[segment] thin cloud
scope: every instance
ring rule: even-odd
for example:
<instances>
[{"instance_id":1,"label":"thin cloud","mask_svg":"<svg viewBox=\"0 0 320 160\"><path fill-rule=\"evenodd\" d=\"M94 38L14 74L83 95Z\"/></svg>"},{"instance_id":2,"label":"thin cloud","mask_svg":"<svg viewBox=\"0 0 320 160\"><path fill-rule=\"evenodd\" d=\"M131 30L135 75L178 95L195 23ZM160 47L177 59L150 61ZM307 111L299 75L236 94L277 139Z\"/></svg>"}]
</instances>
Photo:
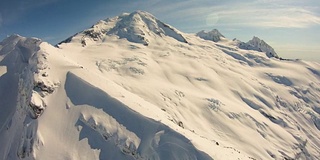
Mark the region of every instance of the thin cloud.
<instances>
[{"instance_id":1,"label":"thin cloud","mask_svg":"<svg viewBox=\"0 0 320 160\"><path fill-rule=\"evenodd\" d=\"M203 19L203 23L209 26L219 25L222 26L255 27L264 28L307 28L316 25L320 25L320 17L314 10L311 5L310 7L302 6L296 6L288 4L286 0L282 4L266 3L274 0L261 0L248 3L221 3L214 5L210 6L202 5L193 1L189 1L182 3L176 3L166 7L159 7L166 11L158 14L160 15L164 14L169 19L176 19L187 22L188 21L198 19ZM159 9L157 12L161 12Z\"/></svg>"},{"instance_id":2,"label":"thin cloud","mask_svg":"<svg viewBox=\"0 0 320 160\"><path fill-rule=\"evenodd\" d=\"M320 17L310 11L300 8L275 8L265 9L263 8L259 9L248 8L244 9L230 11L221 11L219 14L222 19L226 19L228 25L228 20L231 20L229 24L245 26L259 27L272 28L306 28L310 27L314 25L320 25Z\"/></svg>"}]
</instances>

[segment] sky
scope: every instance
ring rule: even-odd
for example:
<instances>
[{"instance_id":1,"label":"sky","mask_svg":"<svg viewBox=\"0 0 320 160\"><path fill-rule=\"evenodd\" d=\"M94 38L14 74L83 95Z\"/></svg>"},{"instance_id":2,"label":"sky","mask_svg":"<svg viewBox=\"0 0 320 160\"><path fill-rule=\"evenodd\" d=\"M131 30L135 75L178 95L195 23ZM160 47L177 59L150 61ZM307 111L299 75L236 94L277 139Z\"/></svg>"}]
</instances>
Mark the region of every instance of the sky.
<instances>
[{"instance_id":1,"label":"sky","mask_svg":"<svg viewBox=\"0 0 320 160\"><path fill-rule=\"evenodd\" d=\"M171 25L181 31L187 33L195 33L202 30L209 31L216 28L224 35L230 39L236 38L242 41L246 42L256 36L265 41L272 46L281 57L286 58L293 58L309 60L320 62L320 0L209 0L138 0L134 1L130 0L25 0L0 0L0 41L9 35L16 34L27 37L37 37L54 45L74 34L90 27L98 21L109 17L113 17L125 12L129 13L138 10L146 11L152 14L160 20Z\"/></svg>"}]
</instances>

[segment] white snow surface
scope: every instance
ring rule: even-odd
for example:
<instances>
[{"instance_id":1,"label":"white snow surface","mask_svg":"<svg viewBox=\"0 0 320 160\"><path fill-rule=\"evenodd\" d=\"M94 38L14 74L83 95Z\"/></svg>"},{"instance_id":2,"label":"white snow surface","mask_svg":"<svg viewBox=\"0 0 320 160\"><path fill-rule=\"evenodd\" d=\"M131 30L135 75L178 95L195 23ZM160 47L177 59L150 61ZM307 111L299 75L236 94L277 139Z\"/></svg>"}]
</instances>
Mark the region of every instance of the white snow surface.
<instances>
[{"instance_id":1,"label":"white snow surface","mask_svg":"<svg viewBox=\"0 0 320 160\"><path fill-rule=\"evenodd\" d=\"M89 29L78 33L55 47L36 38L27 38L16 35L11 36L0 43L0 159L52 160L123 159L202 159L229 160L239 159L243 160L290 159L315 160L320 158L320 64L301 60L293 61L284 61L265 55L253 50L244 50L237 47L230 41L214 42L202 39L192 34L185 34L170 26L163 23L148 13L141 11L131 13L101 21Z\"/></svg>"}]
</instances>

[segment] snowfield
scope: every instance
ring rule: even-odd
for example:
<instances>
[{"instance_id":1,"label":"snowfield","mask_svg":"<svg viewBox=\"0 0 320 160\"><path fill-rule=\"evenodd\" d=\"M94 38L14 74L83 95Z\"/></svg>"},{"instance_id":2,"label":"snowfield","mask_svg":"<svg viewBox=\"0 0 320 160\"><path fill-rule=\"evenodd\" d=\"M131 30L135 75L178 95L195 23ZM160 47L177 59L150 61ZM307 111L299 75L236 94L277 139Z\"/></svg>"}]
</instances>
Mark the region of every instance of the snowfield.
<instances>
[{"instance_id":1,"label":"snowfield","mask_svg":"<svg viewBox=\"0 0 320 160\"><path fill-rule=\"evenodd\" d=\"M13 35L0 42L0 159L50 160L137 159L168 159L229 160L291 159L314 160L320 159L320 63L301 60L281 60L271 47L257 37L245 44L250 47L240 47L238 41L225 39L219 32L201 32L201 36L183 33L173 27L162 22L150 14L142 11L137 11L130 14L125 14L99 22L88 29L78 33L57 45L53 46L36 38L29 38ZM221 35L213 41L214 33Z\"/></svg>"}]
</instances>

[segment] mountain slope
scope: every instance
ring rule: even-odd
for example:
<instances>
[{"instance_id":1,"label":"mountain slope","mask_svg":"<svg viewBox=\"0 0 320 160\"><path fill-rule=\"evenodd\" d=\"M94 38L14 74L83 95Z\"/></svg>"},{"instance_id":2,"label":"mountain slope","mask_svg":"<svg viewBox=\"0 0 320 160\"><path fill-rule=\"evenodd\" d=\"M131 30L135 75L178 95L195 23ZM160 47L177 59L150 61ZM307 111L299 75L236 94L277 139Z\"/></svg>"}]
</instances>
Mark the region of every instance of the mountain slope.
<instances>
[{"instance_id":1,"label":"mountain slope","mask_svg":"<svg viewBox=\"0 0 320 160\"><path fill-rule=\"evenodd\" d=\"M272 58L253 50L244 50L225 42L216 43L201 39L194 35L182 33L171 27L170 32L163 29L162 21L150 18L150 14L140 11L126 14L100 22L91 28L77 34L55 47L39 40L13 36L0 43L1 68L0 81L1 88L10 82L12 86L23 83L19 86L1 89L0 103L5 104L2 115L6 117L1 121L0 144L6 144L0 147L1 159L225 159L319 159L320 147L320 118L319 114L320 102L320 64L304 61L282 61ZM6 76L23 75L27 73L28 76L18 76L14 82ZM133 38L139 35L143 35L148 42ZM159 36L151 26L162 30ZM21 67L16 67L18 63Z\"/></svg>"}]
</instances>

